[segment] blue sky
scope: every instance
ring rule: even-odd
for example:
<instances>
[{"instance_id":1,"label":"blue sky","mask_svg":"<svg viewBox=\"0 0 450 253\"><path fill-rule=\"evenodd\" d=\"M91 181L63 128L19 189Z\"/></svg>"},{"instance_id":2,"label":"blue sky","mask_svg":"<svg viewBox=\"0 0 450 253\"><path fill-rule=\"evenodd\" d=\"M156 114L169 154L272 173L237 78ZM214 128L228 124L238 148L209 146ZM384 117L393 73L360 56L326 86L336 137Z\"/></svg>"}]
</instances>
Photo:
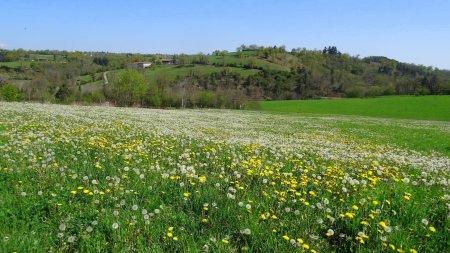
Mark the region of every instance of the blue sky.
<instances>
[{"instance_id":1,"label":"blue sky","mask_svg":"<svg viewBox=\"0 0 450 253\"><path fill-rule=\"evenodd\" d=\"M31 49L48 49L148 53L209 53L217 49L225 49L233 52L240 44L277 45L284 45L289 49L299 47L310 49L321 49L325 46L334 45L342 52L361 56L380 55L406 62L450 69L450 1L442 0L304 0L174 0L70 0L0 0L0 47L10 49L18 48Z\"/></svg>"}]
</instances>

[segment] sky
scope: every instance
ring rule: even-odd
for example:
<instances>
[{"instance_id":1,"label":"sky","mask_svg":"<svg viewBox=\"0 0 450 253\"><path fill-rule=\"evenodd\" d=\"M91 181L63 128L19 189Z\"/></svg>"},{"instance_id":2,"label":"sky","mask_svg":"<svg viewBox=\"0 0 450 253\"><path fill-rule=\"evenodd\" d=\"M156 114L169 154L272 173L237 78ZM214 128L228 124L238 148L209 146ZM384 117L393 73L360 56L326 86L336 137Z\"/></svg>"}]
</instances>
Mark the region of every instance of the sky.
<instances>
[{"instance_id":1,"label":"sky","mask_svg":"<svg viewBox=\"0 0 450 253\"><path fill-rule=\"evenodd\" d=\"M142 53L210 53L216 50L224 50L233 51L242 44L254 44L266 46L285 45L288 50L293 48L322 49L326 46L335 46L342 52L355 56L384 56L401 61L446 69L450 69L450 1L443 0L245 0L34 0L0 0L0 48L11 49L53 49L73 51L98 51Z\"/></svg>"}]
</instances>

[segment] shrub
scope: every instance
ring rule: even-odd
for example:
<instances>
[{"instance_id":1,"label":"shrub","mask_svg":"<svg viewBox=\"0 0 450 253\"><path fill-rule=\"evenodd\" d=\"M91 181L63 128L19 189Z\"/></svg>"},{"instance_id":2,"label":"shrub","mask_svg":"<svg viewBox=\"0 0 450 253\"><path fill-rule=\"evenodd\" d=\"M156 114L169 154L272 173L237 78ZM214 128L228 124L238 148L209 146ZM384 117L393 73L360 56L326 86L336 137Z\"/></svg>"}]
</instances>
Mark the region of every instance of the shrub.
<instances>
[{"instance_id":1,"label":"shrub","mask_svg":"<svg viewBox=\"0 0 450 253\"><path fill-rule=\"evenodd\" d=\"M11 84L7 84L0 88L0 97L2 100L9 101L20 101L22 97L22 94L19 88Z\"/></svg>"}]
</instances>

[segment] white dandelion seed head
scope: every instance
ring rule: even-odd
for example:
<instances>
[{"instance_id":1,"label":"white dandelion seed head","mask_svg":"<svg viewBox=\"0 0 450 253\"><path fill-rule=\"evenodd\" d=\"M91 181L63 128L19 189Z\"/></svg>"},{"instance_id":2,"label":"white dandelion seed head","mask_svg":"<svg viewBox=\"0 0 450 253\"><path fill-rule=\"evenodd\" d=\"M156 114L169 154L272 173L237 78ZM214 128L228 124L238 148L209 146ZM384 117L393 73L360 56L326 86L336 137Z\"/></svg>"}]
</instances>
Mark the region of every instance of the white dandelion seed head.
<instances>
[{"instance_id":1,"label":"white dandelion seed head","mask_svg":"<svg viewBox=\"0 0 450 253\"><path fill-rule=\"evenodd\" d=\"M75 241L76 237L74 236L69 236L67 240L69 243L73 243Z\"/></svg>"}]
</instances>

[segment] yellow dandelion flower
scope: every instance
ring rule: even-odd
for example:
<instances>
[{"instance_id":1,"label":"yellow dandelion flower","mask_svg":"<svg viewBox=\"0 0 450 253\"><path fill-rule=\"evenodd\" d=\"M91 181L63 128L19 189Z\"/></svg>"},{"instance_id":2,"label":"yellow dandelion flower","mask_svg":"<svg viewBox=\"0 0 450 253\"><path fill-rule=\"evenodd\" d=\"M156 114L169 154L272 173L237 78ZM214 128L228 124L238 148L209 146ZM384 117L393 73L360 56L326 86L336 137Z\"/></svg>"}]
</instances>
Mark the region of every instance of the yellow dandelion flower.
<instances>
[{"instance_id":1,"label":"yellow dandelion flower","mask_svg":"<svg viewBox=\"0 0 450 253\"><path fill-rule=\"evenodd\" d=\"M170 227L169 226L168 231L173 231L174 227Z\"/></svg>"},{"instance_id":2,"label":"yellow dandelion flower","mask_svg":"<svg viewBox=\"0 0 450 253\"><path fill-rule=\"evenodd\" d=\"M222 239L222 243L227 244L229 243L229 240L225 239Z\"/></svg>"},{"instance_id":3,"label":"yellow dandelion flower","mask_svg":"<svg viewBox=\"0 0 450 253\"><path fill-rule=\"evenodd\" d=\"M431 232L436 232L436 229L432 226L430 226L429 229Z\"/></svg>"},{"instance_id":4,"label":"yellow dandelion flower","mask_svg":"<svg viewBox=\"0 0 450 253\"><path fill-rule=\"evenodd\" d=\"M176 236L175 235L172 239L175 241L178 241L178 237Z\"/></svg>"},{"instance_id":5,"label":"yellow dandelion flower","mask_svg":"<svg viewBox=\"0 0 450 253\"><path fill-rule=\"evenodd\" d=\"M359 209L358 206L354 205L353 204L352 209L357 210Z\"/></svg>"},{"instance_id":6,"label":"yellow dandelion flower","mask_svg":"<svg viewBox=\"0 0 450 253\"><path fill-rule=\"evenodd\" d=\"M289 236L288 235L284 235L282 238L286 240L290 240Z\"/></svg>"},{"instance_id":7,"label":"yellow dandelion flower","mask_svg":"<svg viewBox=\"0 0 450 253\"><path fill-rule=\"evenodd\" d=\"M192 194L188 192L184 192L183 195L184 197L188 197Z\"/></svg>"},{"instance_id":8,"label":"yellow dandelion flower","mask_svg":"<svg viewBox=\"0 0 450 253\"><path fill-rule=\"evenodd\" d=\"M199 182L202 183L206 182L206 176L199 176L198 179Z\"/></svg>"},{"instance_id":9,"label":"yellow dandelion flower","mask_svg":"<svg viewBox=\"0 0 450 253\"><path fill-rule=\"evenodd\" d=\"M77 194L77 191L73 190L69 192L74 195Z\"/></svg>"},{"instance_id":10,"label":"yellow dandelion flower","mask_svg":"<svg viewBox=\"0 0 450 253\"><path fill-rule=\"evenodd\" d=\"M311 247L307 244L303 244L302 246L304 249L308 249Z\"/></svg>"},{"instance_id":11,"label":"yellow dandelion flower","mask_svg":"<svg viewBox=\"0 0 450 253\"><path fill-rule=\"evenodd\" d=\"M345 216L349 218L354 218L354 216L355 214L350 212L346 212L348 213L345 213Z\"/></svg>"},{"instance_id":12,"label":"yellow dandelion flower","mask_svg":"<svg viewBox=\"0 0 450 253\"><path fill-rule=\"evenodd\" d=\"M384 228L387 227L386 223L383 221L382 221L378 223L380 226Z\"/></svg>"},{"instance_id":13,"label":"yellow dandelion flower","mask_svg":"<svg viewBox=\"0 0 450 253\"><path fill-rule=\"evenodd\" d=\"M168 232L167 235L169 237L173 237L173 233L172 232Z\"/></svg>"}]
</instances>

